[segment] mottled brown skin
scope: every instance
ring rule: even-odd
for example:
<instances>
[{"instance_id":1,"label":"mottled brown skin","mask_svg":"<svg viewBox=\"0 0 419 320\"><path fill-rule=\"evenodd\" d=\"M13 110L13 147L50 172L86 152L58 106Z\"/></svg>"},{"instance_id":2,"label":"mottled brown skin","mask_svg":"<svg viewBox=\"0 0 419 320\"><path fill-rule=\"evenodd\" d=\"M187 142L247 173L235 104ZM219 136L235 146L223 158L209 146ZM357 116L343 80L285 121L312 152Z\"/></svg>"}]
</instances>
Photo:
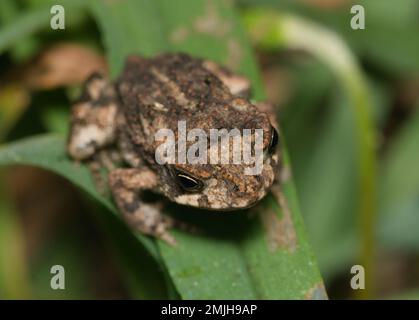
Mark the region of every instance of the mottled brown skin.
<instances>
[{"instance_id":1,"label":"mottled brown skin","mask_svg":"<svg viewBox=\"0 0 419 320\"><path fill-rule=\"evenodd\" d=\"M172 201L186 205L215 210L233 210L251 206L266 195L277 176L280 164L280 152L278 147L268 151L273 132L272 126L277 127L274 115L267 104L253 104L246 98L250 90L249 82L246 78L236 75L212 62L194 58L185 54L165 54L150 58L132 56L127 59L123 72L114 85L97 76L89 79L81 100L73 106L71 128L68 145L68 151L71 157L80 161L89 161L104 150L117 150L129 168L119 168L109 171L109 184L116 204L128 223L144 233L159 237L171 244L176 242L166 230L170 228L184 225L160 213L161 205L142 202L142 192L148 190L162 194ZM186 121L187 129L202 128L209 135L209 129L263 129L263 143L264 155L263 170L260 175L244 175L245 164L189 164L159 165L155 159L156 148L163 142L155 140L155 133L160 129L167 128L178 134L178 122L182 120ZM180 185L176 175L179 171L202 182L203 189L195 192L187 192ZM194 143L188 142L187 147Z\"/></svg>"}]
</instances>

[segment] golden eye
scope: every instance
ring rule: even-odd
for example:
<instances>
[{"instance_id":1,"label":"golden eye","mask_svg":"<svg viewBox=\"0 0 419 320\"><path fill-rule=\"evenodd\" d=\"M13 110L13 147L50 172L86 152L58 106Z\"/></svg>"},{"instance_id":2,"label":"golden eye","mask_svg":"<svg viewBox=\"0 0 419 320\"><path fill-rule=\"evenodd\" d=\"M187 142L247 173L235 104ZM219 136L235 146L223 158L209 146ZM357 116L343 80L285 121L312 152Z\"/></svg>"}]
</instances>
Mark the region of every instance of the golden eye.
<instances>
[{"instance_id":1,"label":"golden eye","mask_svg":"<svg viewBox=\"0 0 419 320\"><path fill-rule=\"evenodd\" d=\"M176 178L178 183L182 189L188 192L198 192L202 190L204 185L203 182L196 178L182 171L180 171L176 169L174 169L174 174Z\"/></svg>"},{"instance_id":2,"label":"golden eye","mask_svg":"<svg viewBox=\"0 0 419 320\"><path fill-rule=\"evenodd\" d=\"M270 143L268 148L268 152L271 154L274 153L275 150L279 142L279 136L277 130L273 127L271 127L271 134Z\"/></svg>"}]
</instances>

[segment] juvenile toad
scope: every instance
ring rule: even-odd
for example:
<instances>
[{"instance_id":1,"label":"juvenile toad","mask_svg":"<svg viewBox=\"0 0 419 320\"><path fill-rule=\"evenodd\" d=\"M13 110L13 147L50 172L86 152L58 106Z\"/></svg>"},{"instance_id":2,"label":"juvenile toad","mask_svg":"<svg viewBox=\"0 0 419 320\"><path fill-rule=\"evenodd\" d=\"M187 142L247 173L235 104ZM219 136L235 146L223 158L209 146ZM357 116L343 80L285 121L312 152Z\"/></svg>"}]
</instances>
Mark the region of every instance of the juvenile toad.
<instances>
[{"instance_id":1,"label":"juvenile toad","mask_svg":"<svg viewBox=\"0 0 419 320\"><path fill-rule=\"evenodd\" d=\"M280 151L276 120L270 106L265 103L251 103L248 99L250 84L246 78L232 73L214 62L195 58L185 54L163 54L152 58L133 56L128 57L121 75L113 84L100 75L92 75L87 81L81 99L72 106L70 131L67 148L69 154L74 160L101 164L110 169L108 179L111 192L121 214L130 225L141 232L158 237L171 244L176 241L167 230L183 224L161 213L161 203L147 201L145 196L147 192L157 193L176 203L207 209L225 211L251 207L267 194L276 179L280 164ZM159 164L156 160L156 151L163 142L155 138L160 129L171 129L177 139L180 135L178 124L183 121L191 129L198 128L209 134L211 129L228 130L259 129L262 133L263 167L257 175L246 174L245 170L251 164L241 163L183 163ZM219 154L232 158L233 144L229 143L226 149L219 149ZM186 141L186 148L190 147L194 142ZM124 165L114 166L121 159ZM257 141L254 133L251 142ZM208 150L208 155L215 150Z\"/></svg>"}]
</instances>

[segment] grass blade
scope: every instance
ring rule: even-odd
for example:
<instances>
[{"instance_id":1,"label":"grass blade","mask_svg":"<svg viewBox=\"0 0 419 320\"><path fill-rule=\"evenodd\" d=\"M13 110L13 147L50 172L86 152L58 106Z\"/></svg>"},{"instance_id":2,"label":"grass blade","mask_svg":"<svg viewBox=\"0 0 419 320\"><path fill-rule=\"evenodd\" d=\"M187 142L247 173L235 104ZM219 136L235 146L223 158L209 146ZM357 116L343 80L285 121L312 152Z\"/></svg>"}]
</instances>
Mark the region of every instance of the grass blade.
<instances>
[{"instance_id":1,"label":"grass blade","mask_svg":"<svg viewBox=\"0 0 419 320\"><path fill-rule=\"evenodd\" d=\"M176 232L176 236L180 244L178 248L173 248L159 242L161 253L174 282L183 298L265 298L269 299L286 298L325 297L320 276L310 248L305 239L292 181L288 181L283 187L286 196L282 199L287 210L281 210L272 198L268 199L255 210L262 211L262 216L270 222L274 221L278 229L274 230L267 230L259 219L247 219L244 214L228 215L217 215L176 207L171 210L174 215L184 211L184 218L189 219L206 231L205 235L199 236ZM184 51L199 56L213 59L245 74L254 82L254 98L264 98L256 65L249 46L232 7L221 1L184 1L184 10L177 10L176 5L173 1L161 0L152 3L148 1L133 1L101 3L93 2L93 12L101 28L113 74L118 73L126 54L133 53L149 55L163 51ZM277 242L271 250L268 245L271 240L267 234L279 236ZM148 16L144 20L136 18L138 14ZM277 233L289 234L288 238ZM121 44L122 38L129 43ZM230 229L234 226L235 232Z\"/></svg>"},{"instance_id":2,"label":"grass blade","mask_svg":"<svg viewBox=\"0 0 419 320\"><path fill-rule=\"evenodd\" d=\"M71 162L65 151L65 139L54 134L47 134L26 139L0 148L0 166L9 165L28 165L40 167L54 172L66 178L106 209L99 212L107 214L97 214L98 221L107 235L111 234L112 238L110 242L115 247L114 251L118 258L117 262L131 281L128 285L135 298L162 298L161 293L158 288L161 283L158 277L163 275L156 264L152 268L147 253L158 262L160 257L155 244L148 238L141 235L136 235L136 241L130 234L125 224L118 219L118 213L111 202L97 192L89 171L85 166ZM144 295L144 288L148 288L147 292L148 296ZM151 278L154 283L149 283Z\"/></svg>"},{"instance_id":3,"label":"grass blade","mask_svg":"<svg viewBox=\"0 0 419 320\"><path fill-rule=\"evenodd\" d=\"M178 215L202 228L204 232L198 236L177 231L172 231L180 244L173 248L157 240L158 251L154 241L139 234L136 238L147 248L156 260L164 264L181 297L187 299L244 299L279 299L323 299L326 295L314 256L305 235L289 163L286 158L282 188L281 192L275 192L250 211L227 214L220 214L172 205L170 209L171 214ZM227 2L184 0L183 5L184 10L179 10L176 3L168 0L150 1L125 0L104 2L90 1L92 12L101 30L113 76L121 69L125 55L131 53L149 55L164 51L184 51L221 62L245 74L252 80L254 87L253 98L263 99L263 92L256 64L244 33L232 7ZM112 202L97 193L86 167L71 162L66 155L64 138L48 135L17 142L0 149L0 165L23 164L40 166L64 176L90 195L111 212L116 213ZM283 151L286 156L285 146Z\"/></svg>"}]
</instances>

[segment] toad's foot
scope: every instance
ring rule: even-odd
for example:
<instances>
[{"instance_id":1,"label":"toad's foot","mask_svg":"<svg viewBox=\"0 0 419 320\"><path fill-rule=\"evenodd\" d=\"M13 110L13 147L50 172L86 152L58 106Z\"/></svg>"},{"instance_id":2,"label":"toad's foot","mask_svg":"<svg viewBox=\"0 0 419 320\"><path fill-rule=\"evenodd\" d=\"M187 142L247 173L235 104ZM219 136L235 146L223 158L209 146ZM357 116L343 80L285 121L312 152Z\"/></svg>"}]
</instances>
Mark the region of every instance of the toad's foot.
<instances>
[{"instance_id":1,"label":"toad's foot","mask_svg":"<svg viewBox=\"0 0 419 320\"><path fill-rule=\"evenodd\" d=\"M168 229L175 228L191 231L191 227L186 224L166 215L162 214L162 204L158 202L149 203L144 201L142 196L146 190L153 190L157 188L157 177L153 172L146 168L129 168L123 169L119 168L110 172L109 177L109 185L116 203L123 217L131 227L145 234L151 235L161 239L171 245L176 245L177 243L174 237L168 233Z\"/></svg>"}]
</instances>

